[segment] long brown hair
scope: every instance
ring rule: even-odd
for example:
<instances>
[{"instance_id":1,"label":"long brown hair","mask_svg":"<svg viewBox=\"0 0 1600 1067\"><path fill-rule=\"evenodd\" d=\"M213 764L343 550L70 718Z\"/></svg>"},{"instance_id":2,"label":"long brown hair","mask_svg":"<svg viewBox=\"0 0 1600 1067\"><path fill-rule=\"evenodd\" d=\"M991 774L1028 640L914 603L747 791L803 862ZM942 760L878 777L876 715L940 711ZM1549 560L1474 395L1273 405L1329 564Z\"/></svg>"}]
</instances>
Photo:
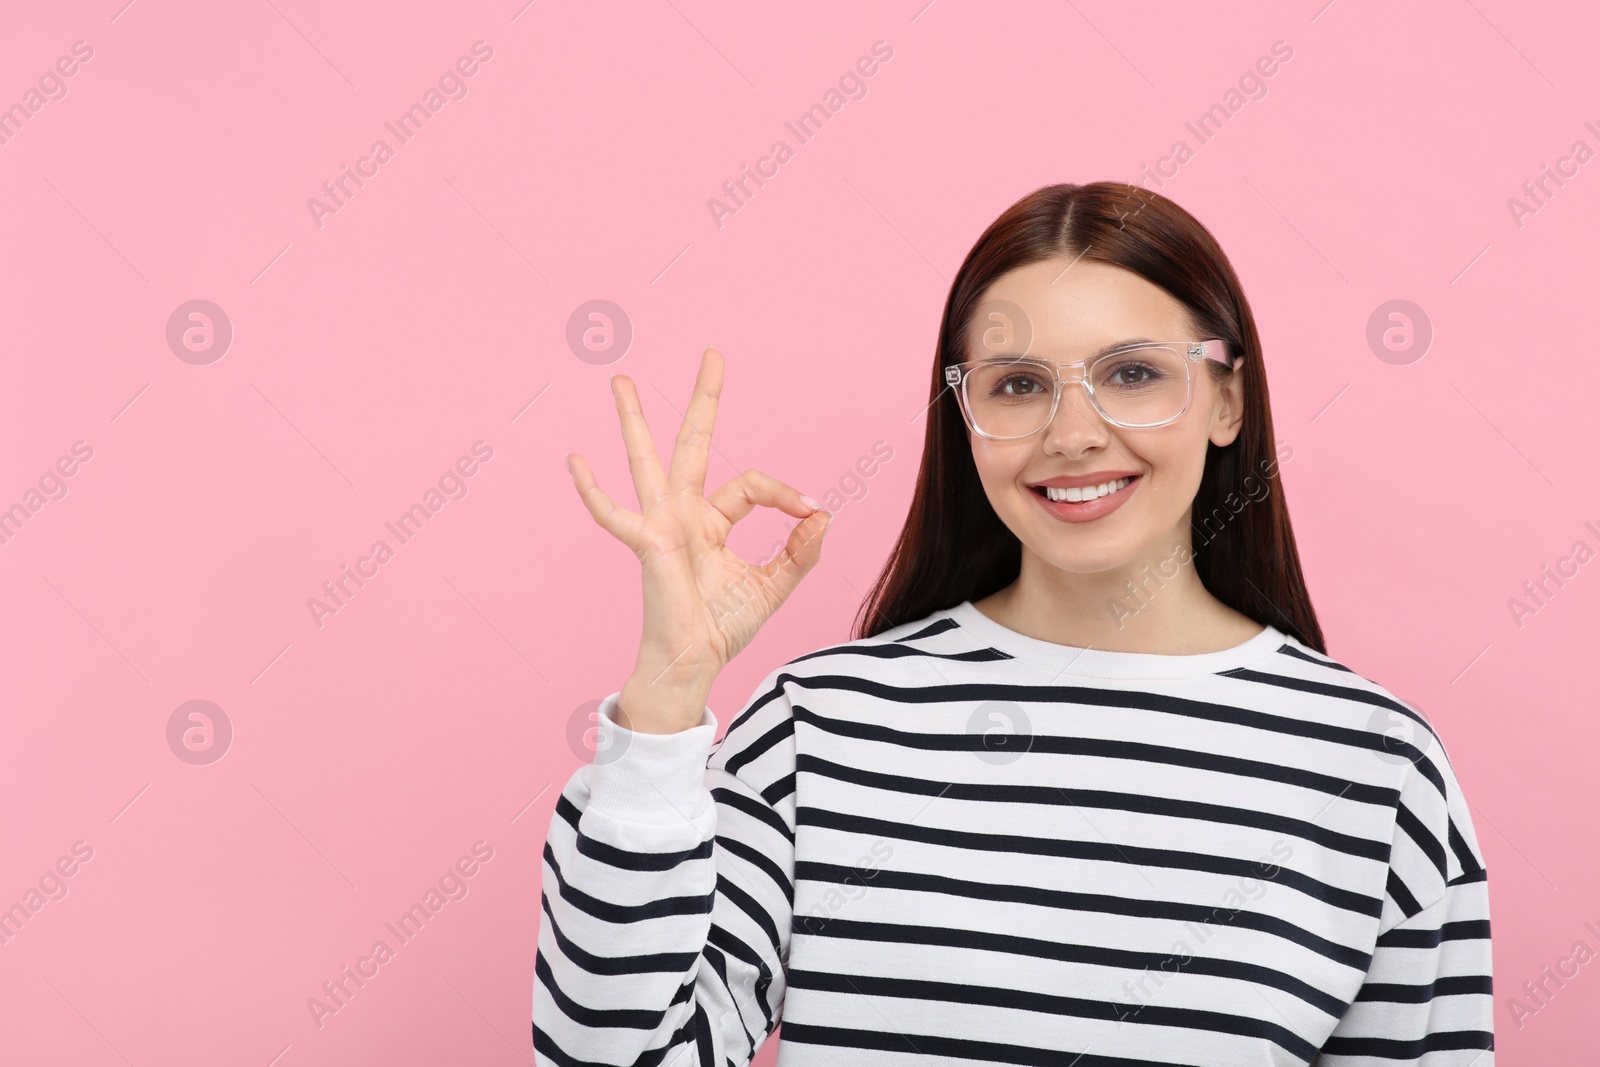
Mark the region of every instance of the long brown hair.
<instances>
[{"instance_id":1,"label":"long brown hair","mask_svg":"<svg viewBox=\"0 0 1600 1067\"><path fill-rule=\"evenodd\" d=\"M1232 371L1213 361L1205 361L1219 381L1243 373L1244 414L1240 434L1225 448L1208 443L1204 471L1194 502L1191 521L1193 564L1205 588L1217 599L1262 624L1271 624L1325 655L1325 644L1304 582L1278 469L1265 372L1253 315L1232 266L1210 232L1178 204L1145 188L1119 182L1047 185L1018 200L988 227L968 254L952 284L941 321L931 379L924 450L909 514L888 562L857 613L852 638L868 637L969 600L979 600L1013 583L1020 573L1021 543L991 507L978 476L957 399L944 382L944 367L965 360L965 332L989 284L1010 270L1051 257L1085 258L1119 266L1142 276L1184 305L1201 337L1219 337L1242 356ZM1251 486L1264 486L1267 491L1258 498Z\"/></svg>"}]
</instances>

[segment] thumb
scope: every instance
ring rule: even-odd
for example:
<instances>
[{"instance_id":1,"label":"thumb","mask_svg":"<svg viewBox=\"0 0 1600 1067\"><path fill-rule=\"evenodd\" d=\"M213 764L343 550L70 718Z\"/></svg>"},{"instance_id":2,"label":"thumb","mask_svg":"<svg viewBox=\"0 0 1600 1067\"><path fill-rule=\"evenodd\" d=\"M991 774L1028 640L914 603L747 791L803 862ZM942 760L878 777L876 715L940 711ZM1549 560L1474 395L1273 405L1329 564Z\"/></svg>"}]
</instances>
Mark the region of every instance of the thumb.
<instances>
[{"instance_id":1,"label":"thumb","mask_svg":"<svg viewBox=\"0 0 1600 1067\"><path fill-rule=\"evenodd\" d=\"M792 529L784 550L770 566L769 582L781 602L786 599L820 559L824 532L833 519L832 513L818 509Z\"/></svg>"}]
</instances>

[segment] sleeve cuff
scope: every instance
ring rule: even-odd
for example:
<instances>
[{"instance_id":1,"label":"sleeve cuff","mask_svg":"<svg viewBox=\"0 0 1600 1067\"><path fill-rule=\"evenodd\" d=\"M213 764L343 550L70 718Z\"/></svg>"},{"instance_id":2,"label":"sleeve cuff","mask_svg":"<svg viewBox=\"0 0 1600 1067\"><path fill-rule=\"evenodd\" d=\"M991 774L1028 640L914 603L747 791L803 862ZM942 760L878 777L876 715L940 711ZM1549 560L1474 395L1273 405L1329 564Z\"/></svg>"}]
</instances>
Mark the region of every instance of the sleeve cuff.
<instances>
[{"instance_id":1,"label":"sleeve cuff","mask_svg":"<svg viewBox=\"0 0 1600 1067\"><path fill-rule=\"evenodd\" d=\"M599 706L596 745L591 762L582 769L590 794L586 810L598 810L612 817L635 822L674 823L681 819L694 820L709 794L704 780L718 722L709 707L703 709L701 724L676 733L660 734L631 731L619 725L614 718L620 698L620 690L606 697Z\"/></svg>"}]
</instances>

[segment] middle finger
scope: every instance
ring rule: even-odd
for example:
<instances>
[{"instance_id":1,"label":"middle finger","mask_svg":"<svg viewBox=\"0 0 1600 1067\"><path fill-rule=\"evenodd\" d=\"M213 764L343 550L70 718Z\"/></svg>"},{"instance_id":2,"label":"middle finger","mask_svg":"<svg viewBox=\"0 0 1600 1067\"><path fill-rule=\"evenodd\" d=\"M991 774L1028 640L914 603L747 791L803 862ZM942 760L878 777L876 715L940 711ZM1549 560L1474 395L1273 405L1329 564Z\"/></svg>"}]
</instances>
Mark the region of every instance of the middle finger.
<instances>
[{"instance_id":1,"label":"middle finger","mask_svg":"<svg viewBox=\"0 0 1600 1067\"><path fill-rule=\"evenodd\" d=\"M637 390L631 379L623 375L614 375L611 380L633 481L641 510L650 507L665 494L665 480L654 441L643 414Z\"/></svg>"},{"instance_id":2,"label":"middle finger","mask_svg":"<svg viewBox=\"0 0 1600 1067\"><path fill-rule=\"evenodd\" d=\"M723 380L724 364L720 352L708 346L702 354L701 362L694 389L672 455L668 479L672 489L692 488L703 494L710 446Z\"/></svg>"}]
</instances>

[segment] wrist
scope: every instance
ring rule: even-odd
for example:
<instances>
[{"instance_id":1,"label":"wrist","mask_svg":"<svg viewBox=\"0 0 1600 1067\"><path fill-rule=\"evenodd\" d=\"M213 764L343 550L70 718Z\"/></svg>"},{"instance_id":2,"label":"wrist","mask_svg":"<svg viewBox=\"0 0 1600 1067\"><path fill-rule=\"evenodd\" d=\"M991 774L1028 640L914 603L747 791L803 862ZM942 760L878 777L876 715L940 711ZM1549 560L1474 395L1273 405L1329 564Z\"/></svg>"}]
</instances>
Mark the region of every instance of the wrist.
<instances>
[{"instance_id":1,"label":"wrist","mask_svg":"<svg viewBox=\"0 0 1600 1067\"><path fill-rule=\"evenodd\" d=\"M630 731L648 733L670 733L693 728L701 723L711 688L711 681L669 682L665 680L651 681L649 676L635 673L624 683L617 701L615 716L618 725Z\"/></svg>"}]
</instances>

